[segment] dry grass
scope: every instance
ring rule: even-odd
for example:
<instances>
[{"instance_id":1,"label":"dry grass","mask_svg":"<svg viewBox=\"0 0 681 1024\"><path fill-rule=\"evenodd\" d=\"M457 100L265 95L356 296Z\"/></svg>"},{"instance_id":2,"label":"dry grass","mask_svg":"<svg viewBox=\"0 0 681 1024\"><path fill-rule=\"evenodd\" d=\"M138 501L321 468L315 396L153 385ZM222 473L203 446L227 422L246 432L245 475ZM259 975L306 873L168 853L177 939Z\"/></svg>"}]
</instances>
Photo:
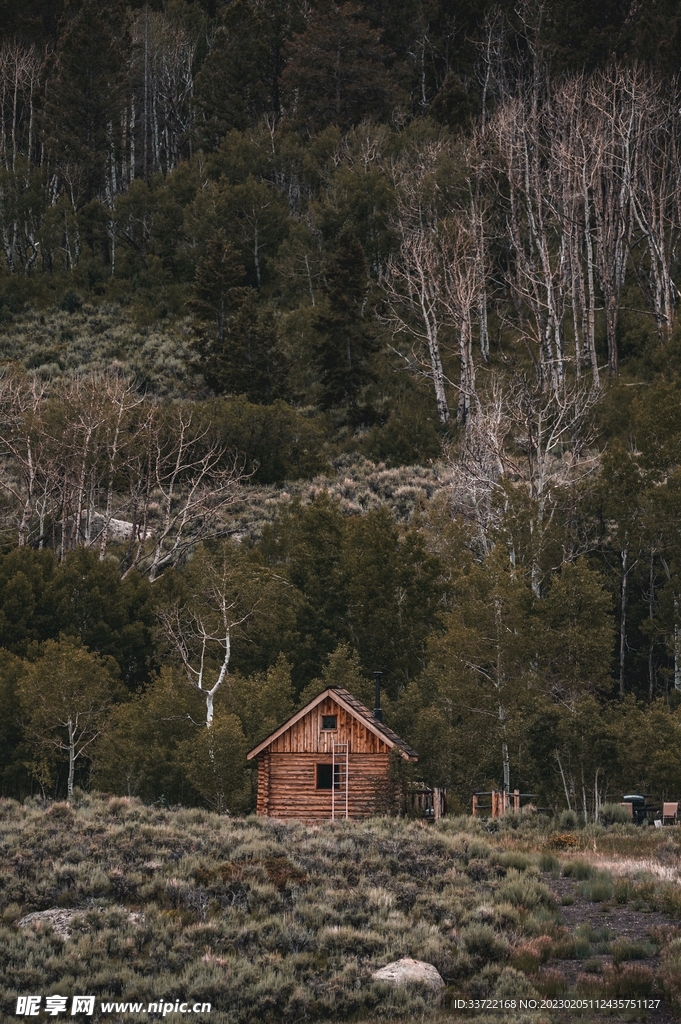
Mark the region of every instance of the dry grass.
<instances>
[{"instance_id":1,"label":"dry grass","mask_svg":"<svg viewBox=\"0 0 681 1024\"><path fill-rule=\"evenodd\" d=\"M558 859L542 851L550 837L531 820L488 836L480 822L458 818L431 825L393 819L309 826L258 819L228 819L197 810L158 810L129 799L79 796L73 806L0 803L0 969L7 998L35 991L148 1001L159 996L211 1002L216 1008L210 1019L228 1024L259 1022L449 1020L456 997L518 999L538 993L576 992L589 984L603 992L656 988L649 950L663 947L661 983L675 1000L676 931L672 925L649 940L627 943L613 929L584 927L572 936L561 921L561 909L552 888L560 877ZM447 985L440 997L415 989L392 989L371 980L371 971L405 955L436 965ZM640 883L634 873L623 896L631 903L681 916L669 892L679 887L651 877ZM69 926L58 935L49 920L24 920L30 914L48 910L64 911ZM580 969L581 960L605 956L607 968L595 977ZM670 858L673 854L667 835L658 840L658 854ZM566 960L576 965L571 976L555 966ZM587 883L571 877L564 883L578 887ZM603 877L603 860L593 878Z\"/></svg>"},{"instance_id":2,"label":"dry grass","mask_svg":"<svg viewBox=\"0 0 681 1024\"><path fill-rule=\"evenodd\" d=\"M36 371L45 379L92 370L106 371L118 367L122 372L134 374L157 394L184 398L198 395L203 386L192 344L193 334L189 320L176 320L152 327L141 327L117 303L105 303L98 307L86 305L73 314L63 311L42 313L29 309L0 328L0 362L12 361Z\"/></svg>"}]
</instances>

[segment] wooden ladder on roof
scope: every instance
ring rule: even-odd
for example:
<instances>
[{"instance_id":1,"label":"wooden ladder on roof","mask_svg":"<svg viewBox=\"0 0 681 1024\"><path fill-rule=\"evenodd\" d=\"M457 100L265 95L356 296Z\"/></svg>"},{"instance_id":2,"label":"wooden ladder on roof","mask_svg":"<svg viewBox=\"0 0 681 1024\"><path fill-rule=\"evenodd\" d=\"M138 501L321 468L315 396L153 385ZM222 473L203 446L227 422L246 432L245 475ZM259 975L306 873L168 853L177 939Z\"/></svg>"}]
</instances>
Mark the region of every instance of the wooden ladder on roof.
<instances>
[{"instance_id":1,"label":"wooden ladder on roof","mask_svg":"<svg viewBox=\"0 0 681 1024\"><path fill-rule=\"evenodd\" d=\"M334 742L332 748L332 812L331 819L336 821L336 817L348 819L349 815L348 790L349 760L349 742L338 743Z\"/></svg>"}]
</instances>

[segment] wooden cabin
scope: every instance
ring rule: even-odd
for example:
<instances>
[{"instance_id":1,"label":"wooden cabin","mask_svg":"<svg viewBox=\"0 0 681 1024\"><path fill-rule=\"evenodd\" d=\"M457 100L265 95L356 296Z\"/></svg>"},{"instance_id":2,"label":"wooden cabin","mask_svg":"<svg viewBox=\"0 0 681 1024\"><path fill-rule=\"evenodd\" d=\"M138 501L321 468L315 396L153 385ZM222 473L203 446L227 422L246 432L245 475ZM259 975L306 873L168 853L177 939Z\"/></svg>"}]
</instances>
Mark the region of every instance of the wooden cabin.
<instances>
[{"instance_id":1,"label":"wooden cabin","mask_svg":"<svg viewBox=\"0 0 681 1024\"><path fill-rule=\"evenodd\" d=\"M326 689L247 754L248 759L257 758L258 768L257 814L282 819L299 819L310 822L342 818L356 819L370 816L379 810L384 799L391 752L395 751L407 761L418 762L418 754L348 691L338 686Z\"/></svg>"}]
</instances>

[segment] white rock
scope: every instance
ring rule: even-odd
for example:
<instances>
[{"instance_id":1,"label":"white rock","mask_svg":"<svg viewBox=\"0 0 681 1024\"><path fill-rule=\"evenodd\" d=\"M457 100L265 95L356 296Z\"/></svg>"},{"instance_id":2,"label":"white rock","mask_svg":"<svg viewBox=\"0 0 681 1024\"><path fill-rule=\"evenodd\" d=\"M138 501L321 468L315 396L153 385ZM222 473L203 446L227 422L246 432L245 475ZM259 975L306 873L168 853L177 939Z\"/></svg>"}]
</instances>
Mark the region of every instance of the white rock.
<instances>
[{"instance_id":1,"label":"white rock","mask_svg":"<svg viewBox=\"0 0 681 1024\"><path fill-rule=\"evenodd\" d=\"M35 912L28 914L19 921L17 925L20 929L36 928L45 922L49 923L52 927L56 935L61 939L66 940L70 938L71 933L70 926L77 912L58 908L54 908L48 910Z\"/></svg>"},{"instance_id":2,"label":"white rock","mask_svg":"<svg viewBox=\"0 0 681 1024\"><path fill-rule=\"evenodd\" d=\"M396 987L419 983L435 991L444 987L444 982L437 969L431 964L410 958L403 958L379 969L372 974L372 980L383 981Z\"/></svg>"},{"instance_id":3,"label":"white rock","mask_svg":"<svg viewBox=\"0 0 681 1024\"><path fill-rule=\"evenodd\" d=\"M56 936L65 941L71 939L71 928L74 918L85 916L86 910L72 910L57 908L52 908L47 910L30 913L17 922L17 927L21 929L36 929L46 922L50 924ZM145 919L143 912L135 911L129 911L125 908L114 907L110 908L97 907L98 913L104 913L106 909L119 909L128 916L129 921L137 928L144 927Z\"/></svg>"}]
</instances>

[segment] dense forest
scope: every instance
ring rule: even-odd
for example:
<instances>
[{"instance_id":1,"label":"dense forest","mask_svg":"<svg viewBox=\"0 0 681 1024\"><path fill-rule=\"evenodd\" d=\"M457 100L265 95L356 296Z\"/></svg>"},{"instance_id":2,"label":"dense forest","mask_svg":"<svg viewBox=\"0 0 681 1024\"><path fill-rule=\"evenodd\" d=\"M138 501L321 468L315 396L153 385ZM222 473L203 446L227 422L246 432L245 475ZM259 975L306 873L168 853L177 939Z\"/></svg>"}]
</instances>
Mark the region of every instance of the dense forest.
<instances>
[{"instance_id":1,"label":"dense forest","mask_svg":"<svg viewBox=\"0 0 681 1024\"><path fill-rule=\"evenodd\" d=\"M386 721L420 752L419 779L449 788L451 807L465 809L472 790L510 785L591 820L625 789L681 797L681 323L676 321L681 263L681 2L422 0L313 0L1 1L0 69L0 790L7 796L71 794L74 785L241 814L254 806L246 751L325 685L344 685L372 707L372 673L383 672Z\"/></svg>"}]
</instances>

